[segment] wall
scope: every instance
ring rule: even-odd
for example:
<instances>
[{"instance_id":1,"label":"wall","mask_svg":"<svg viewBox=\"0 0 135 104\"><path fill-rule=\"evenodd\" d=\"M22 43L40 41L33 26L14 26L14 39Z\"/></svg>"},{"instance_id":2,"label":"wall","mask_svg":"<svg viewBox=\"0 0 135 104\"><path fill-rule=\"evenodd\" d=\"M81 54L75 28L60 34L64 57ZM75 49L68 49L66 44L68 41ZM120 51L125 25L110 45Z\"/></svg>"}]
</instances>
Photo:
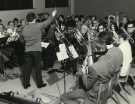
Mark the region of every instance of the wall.
<instances>
[{"instance_id":1,"label":"wall","mask_svg":"<svg viewBox=\"0 0 135 104\"><path fill-rule=\"evenodd\" d=\"M75 0L75 14L79 14L92 15L102 16L106 15L110 13L113 13L117 11L123 12L129 16L131 17L135 17L135 0Z\"/></svg>"},{"instance_id":2,"label":"wall","mask_svg":"<svg viewBox=\"0 0 135 104\"><path fill-rule=\"evenodd\" d=\"M45 12L49 12L49 13L54 9L52 8L45 8L45 0L33 0L33 5L34 9L24 10L14 10L4 11L0 11L0 19L2 19L4 24L5 24L10 20L11 20L16 17L21 18L25 18L26 14L30 11L33 11L37 13ZM60 11L57 13L61 14L61 13L66 15L70 15L71 14L71 10L70 6L67 8L56 8Z\"/></svg>"}]
</instances>

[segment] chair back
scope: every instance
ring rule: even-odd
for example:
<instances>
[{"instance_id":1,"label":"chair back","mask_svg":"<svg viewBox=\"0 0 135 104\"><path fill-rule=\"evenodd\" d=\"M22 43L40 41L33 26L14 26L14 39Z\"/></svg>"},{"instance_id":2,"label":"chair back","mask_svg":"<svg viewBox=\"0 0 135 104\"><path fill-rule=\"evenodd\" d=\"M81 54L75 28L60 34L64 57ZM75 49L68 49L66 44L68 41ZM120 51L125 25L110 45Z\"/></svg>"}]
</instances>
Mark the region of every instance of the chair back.
<instances>
[{"instance_id":1,"label":"chair back","mask_svg":"<svg viewBox=\"0 0 135 104\"><path fill-rule=\"evenodd\" d=\"M119 73L118 71L116 74L115 72L115 75L106 83L105 84L101 83L99 87L98 97L97 102L97 104L106 104L108 99L112 97L113 91L113 90L117 84L118 83Z\"/></svg>"}]
</instances>

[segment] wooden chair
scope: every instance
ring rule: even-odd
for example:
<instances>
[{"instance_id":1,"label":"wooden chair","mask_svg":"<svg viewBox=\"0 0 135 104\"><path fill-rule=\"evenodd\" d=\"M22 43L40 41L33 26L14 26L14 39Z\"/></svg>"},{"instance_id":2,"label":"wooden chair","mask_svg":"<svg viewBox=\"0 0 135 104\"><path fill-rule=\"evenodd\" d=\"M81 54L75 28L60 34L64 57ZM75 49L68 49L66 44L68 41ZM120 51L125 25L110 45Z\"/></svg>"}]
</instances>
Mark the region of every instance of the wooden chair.
<instances>
[{"instance_id":1,"label":"wooden chair","mask_svg":"<svg viewBox=\"0 0 135 104\"><path fill-rule=\"evenodd\" d=\"M107 100L110 99L112 99L116 104L120 104L120 102L114 89L117 83L118 79L116 76L117 76L117 75L113 77L112 77L108 83L106 84L106 88L105 85L104 84L100 84L98 95L97 104L107 104ZM107 89L103 92L102 91L102 90L104 87Z\"/></svg>"}]
</instances>

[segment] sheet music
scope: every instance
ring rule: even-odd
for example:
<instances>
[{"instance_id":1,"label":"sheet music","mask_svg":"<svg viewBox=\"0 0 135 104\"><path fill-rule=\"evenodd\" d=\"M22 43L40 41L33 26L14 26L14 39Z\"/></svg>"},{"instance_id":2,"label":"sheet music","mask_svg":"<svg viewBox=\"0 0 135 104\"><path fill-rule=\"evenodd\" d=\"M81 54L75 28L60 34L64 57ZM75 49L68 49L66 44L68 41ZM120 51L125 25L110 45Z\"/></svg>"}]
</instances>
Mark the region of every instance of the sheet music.
<instances>
[{"instance_id":1,"label":"sheet music","mask_svg":"<svg viewBox=\"0 0 135 104\"><path fill-rule=\"evenodd\" d=\"M69 58L69 57L66 51L62 51L64 52L58 52L56 53L58 60L58 61L62 61Z\"/></svg>"},{"instance_id":2,"label":"sheet music","mask_svg":"<svg viewBox=\"0 0 135 104\"><path fill-rule=\"evenodd\" d=\"M47 48L48 47L50 43L46 42L41 42L41 47Z\"/></svg>"},{"instance_id":3,"label":"sheet music","mask_svg":"<svg viewBox=\"0 0 135 104\"><path fill-rule=\"evenodd\" d=\"M73 45L71 45L68 47L70 52L71 52L73 58L78 58L79 56Z\"/></svg>"},{"instance_id":4,"label":"sheet music","mask_svg":"<svg viewBox=\"0 0 135 104\"><path fill-rule=\"evenodd\" d=\"M58 60L58 61L62 61L69 58L69 56L68 56L65 44L59 44L59 49L60 51L56 53Z\"/></svg>"},{"instance_id":5,"label":"sheet music","mask_svg":"<svg viewBox=\"0 0 135 104\"><path fill-rule=\"evenodd\" d=\"M59 48L60 52L66 52L67 51L66 48L65 44L59 44Z\"/></svg>"}]
</instances>

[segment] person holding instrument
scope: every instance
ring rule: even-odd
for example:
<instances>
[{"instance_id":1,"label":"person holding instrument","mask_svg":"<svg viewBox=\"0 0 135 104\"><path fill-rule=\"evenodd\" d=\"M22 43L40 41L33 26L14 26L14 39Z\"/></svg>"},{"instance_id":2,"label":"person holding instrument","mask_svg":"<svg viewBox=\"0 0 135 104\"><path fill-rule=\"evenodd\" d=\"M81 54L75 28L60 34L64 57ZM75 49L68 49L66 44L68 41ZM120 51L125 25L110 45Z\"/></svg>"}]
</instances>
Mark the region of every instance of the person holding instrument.
<instances>
[{"instance_id":1,"label":"person holding instrument","mask_svg":"<svg viewBox=\"0 0 135 104\"><path fill-rule=\"evenodd\" d=\"M50 24L53 20L57 13L57 10L54 10L51 15L47 20L40 23L36 23L36 14L32 12L27 14L26 19L28 23L29 24L25 26L22 32L23 38L24 36L25 45L24 62L22 66L22 82L24 89L28 89L26 88L30 87L30 78L32 71L33 68L34 72L34 77L36 78L34 78L38 88L41 88L46 86L46 83L43 83L41 71L41 65L40 67L41 63L41 29L44 28Z\"/></svg>"},{"instance_id":2,"label":"person holding instrument","mask_svg":"<svg viewBox=\"0 0 135 104\"><path fill-rule=\"evenodd\" d=\"M70 92L66 93L61 96L61 99L64 104L80 104L80 99L83 100L83 104L97 104L98 94L100 86L100 83L102 83L105 89L103 89L102 88L101 93L107 93L106 89L107 91L106 85L108 84L112 77L116 77L116 73L120 71L119 70L122 64L123 60L122 52L119 47L114 47L110 49L109 49L107 53L99 58L99 60L93 64L88 67L87 78L86 82L83 82L84 86L84 88L82 88L76 89ZM106 104L107 98L107 94L104 95L106 96L101 96L104 98L100 99L102 103L100 104ZM86 75L83 72L82 70L82 75Z\"/></svg>"}]
</instances>

